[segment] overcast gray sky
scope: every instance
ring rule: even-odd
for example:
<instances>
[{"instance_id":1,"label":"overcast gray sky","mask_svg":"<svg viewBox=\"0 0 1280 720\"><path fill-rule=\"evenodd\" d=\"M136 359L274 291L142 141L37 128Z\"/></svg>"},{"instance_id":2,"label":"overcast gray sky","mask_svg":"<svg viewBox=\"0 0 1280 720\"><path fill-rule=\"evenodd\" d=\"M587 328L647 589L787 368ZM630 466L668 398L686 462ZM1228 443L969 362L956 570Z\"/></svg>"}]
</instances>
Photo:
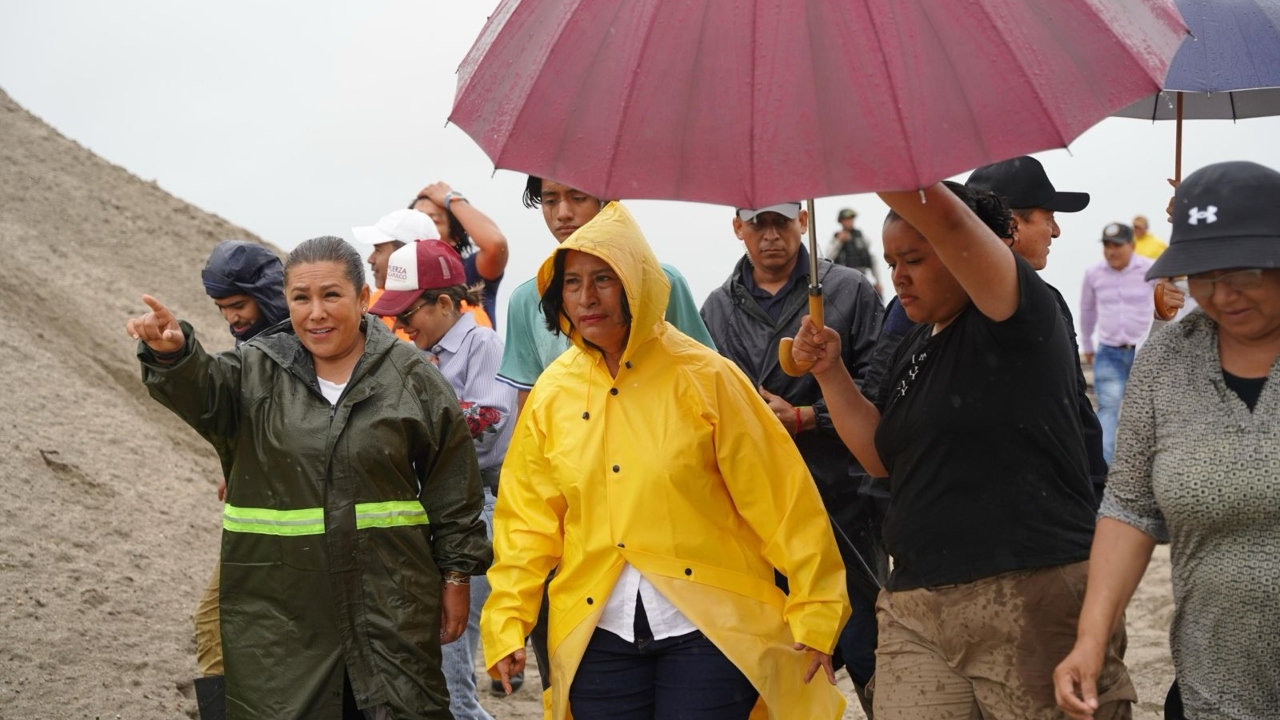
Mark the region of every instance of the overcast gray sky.
<instances>
[{"instance_id":1,"label":"overcast gray sky","mask_svg":"<svg viewBox=\"0 0 1280 720\"><path fill-rule=\"evenodd\" d=\"M450 183L497 221L511 242L511 259L499 304L504 314L506 294L535 271L554 243L537 212L524 209L519 200L524 176L498 170L463 132L445 123L453 100L457 67L498 0L363 0L359 2L132 0L0 0L0 88L61 132L129 171L286 249L316 234L340 234L352 240L350 230L404 204L424 185L439 178ZM1108 118L1070 146L1039 154L1058 190L1090 191L1094 200L1084 213L1058 215L1064 235L1054 243L1046 276L1075 305L1084 268L1102 259L1097 237L1105 224L1141 213L1151 216L1154 233L1168 240L1163 210L1170 193L1164 179L1172 174L1173 124ZM628 202L660 258L681 268L699 301L724 280L742 250L730 228L730 208L669 202ZM1249 159L1280 169L1280 120L1269 118L1239 122L1192 122L1185 129L1184 174L1213 161ZM860 211L860 225L877 248L884 207L873 195L819 199L816 218L821 241L834 232L836 210L847 205ZM1027 98L1008 98L1011 114Z\"/></svg>"}]
</instances>

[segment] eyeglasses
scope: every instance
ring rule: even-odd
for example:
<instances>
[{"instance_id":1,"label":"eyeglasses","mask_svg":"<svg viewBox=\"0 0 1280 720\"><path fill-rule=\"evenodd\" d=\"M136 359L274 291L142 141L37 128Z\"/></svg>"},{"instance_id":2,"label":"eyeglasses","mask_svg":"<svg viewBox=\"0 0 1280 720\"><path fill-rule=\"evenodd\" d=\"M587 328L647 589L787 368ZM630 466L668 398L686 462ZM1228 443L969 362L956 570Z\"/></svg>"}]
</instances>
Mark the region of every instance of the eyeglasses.
<instances>
[{"instance_id":1,"label":"eyeglasses","mask_svg":"<svg viewBox=\"0 0 1280 720\"><path fill-rule=\"evenodd\" d=\"M408 326L409 320L410 317L419 310L431 303L429 303L424 301L415 307L401 314L395 316L396 322L401 325Z\"/></svg>"},{"instance_id":2,"label":"eyeglasses","mask_svg":"<svg viewBox=\"0 0 1280 720\"><path fill-rule=\"evenodd\" d=\"M1262 268L1253 268L1234 271L1222 274L1215 277L1193 276L1188 277L1188 290L1192 296L1208 297L1215 292L1215 283L1230 289L1239 291L1253 289L1262 285Z\"/></svg>"}]
</instances>

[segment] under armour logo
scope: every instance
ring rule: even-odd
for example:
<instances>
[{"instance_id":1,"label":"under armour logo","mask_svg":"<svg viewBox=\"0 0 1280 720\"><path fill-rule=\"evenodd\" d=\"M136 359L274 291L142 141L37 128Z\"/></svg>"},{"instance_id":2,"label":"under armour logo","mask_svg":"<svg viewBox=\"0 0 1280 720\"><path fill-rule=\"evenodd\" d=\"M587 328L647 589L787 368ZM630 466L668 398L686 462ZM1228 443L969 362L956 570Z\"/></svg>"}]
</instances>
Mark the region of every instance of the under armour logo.
<instances>
[{"instance_id":1,"label":"under armour logo","mask_svg":"<svg viewBox=\"0 0 1280 720\"><path fill-rule=\"evenodd\" d=\"M1217 218L1216 214L1218 209L1217 206L1209 205L1206 210L1202 211L1197 206L1190 209L1189 214L1188 223L1193 226L1198 224L1200 220L1204 220L1206 224L1211 224L1216 222Z\"/></svg>"}]
</instances>

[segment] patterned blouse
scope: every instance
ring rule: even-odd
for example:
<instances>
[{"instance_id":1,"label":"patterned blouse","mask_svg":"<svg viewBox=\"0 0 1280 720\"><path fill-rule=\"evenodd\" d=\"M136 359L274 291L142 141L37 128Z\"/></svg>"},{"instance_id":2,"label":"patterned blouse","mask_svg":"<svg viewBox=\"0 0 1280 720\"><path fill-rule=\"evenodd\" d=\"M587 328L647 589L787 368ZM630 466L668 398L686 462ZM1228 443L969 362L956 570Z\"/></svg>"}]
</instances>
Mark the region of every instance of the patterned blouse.
<instances>
[{"instance_id":1,"label":"patterned blouse","mask_svg":"<svg viewBox=\"0 0 1280 720\"><path fill-rule=\"evenodd\" d=\"M1163 543L1170 542L1175 611L1169 639L1187 717L1200 719L1275 718L1280 710L1280 360L1273 366L1253 412L1224 382L1218 351L1216 324L1199 309L1180 321L1163 328L1150 339L1136 357L1121 409L1116 450L1099 515L1129 524Z\"/></svg>"}]
</instances>

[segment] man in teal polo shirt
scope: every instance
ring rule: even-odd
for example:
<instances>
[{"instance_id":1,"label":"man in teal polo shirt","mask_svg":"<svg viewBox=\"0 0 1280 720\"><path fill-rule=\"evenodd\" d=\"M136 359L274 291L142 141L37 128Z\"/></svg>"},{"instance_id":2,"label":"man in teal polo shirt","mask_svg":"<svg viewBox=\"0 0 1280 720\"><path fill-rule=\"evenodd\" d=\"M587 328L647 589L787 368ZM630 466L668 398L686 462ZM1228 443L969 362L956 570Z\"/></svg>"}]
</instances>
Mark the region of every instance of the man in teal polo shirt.
<instances>
[{"instance_id":1,"label":"man in teal polo shirt","mask_svg":"<svg viewBox=\"0 0 1280 720\"><path fill-rule=\"evenodd\" d=\"M518 408L522 409L527 396L542 371L570 346L568 338L548 331L539 304L541 300L534 277L514 289L509 301L504 356L497 376L499 381L516 388L518 392ZM562 242L599 212L605 201L560 183L529 176L523 200L527 208L541 208L545 222L558 242ZM665 319L681 331L710 348L715 349L715 345L701 317L685 278L673 267L664 263L662 267L669 279L671 287Z\"/></svg>"}]
</instances>

